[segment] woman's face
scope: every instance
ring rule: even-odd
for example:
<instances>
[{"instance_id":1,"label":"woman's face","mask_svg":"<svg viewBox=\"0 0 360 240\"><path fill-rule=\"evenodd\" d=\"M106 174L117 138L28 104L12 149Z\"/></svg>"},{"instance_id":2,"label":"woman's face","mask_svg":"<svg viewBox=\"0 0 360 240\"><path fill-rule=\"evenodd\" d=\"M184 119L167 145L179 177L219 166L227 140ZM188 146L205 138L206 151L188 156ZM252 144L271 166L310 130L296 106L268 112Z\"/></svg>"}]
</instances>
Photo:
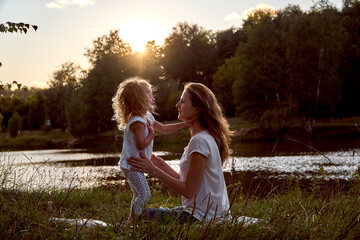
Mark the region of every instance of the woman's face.
<instances>
[{"instance_id":1,"label":"woman's face","mask_svg":"<svg viewBox=\"0 0 360 240\"><path fill-rule=\"evenodd\" d=\"M187 121L192 119L196 116L197 110L195 107L194 108L191 101L190 94L185 90L184 90L181 96L180 100L175 106L178 110L178 119L180 120Z\"/></svg>"}]
</instances>

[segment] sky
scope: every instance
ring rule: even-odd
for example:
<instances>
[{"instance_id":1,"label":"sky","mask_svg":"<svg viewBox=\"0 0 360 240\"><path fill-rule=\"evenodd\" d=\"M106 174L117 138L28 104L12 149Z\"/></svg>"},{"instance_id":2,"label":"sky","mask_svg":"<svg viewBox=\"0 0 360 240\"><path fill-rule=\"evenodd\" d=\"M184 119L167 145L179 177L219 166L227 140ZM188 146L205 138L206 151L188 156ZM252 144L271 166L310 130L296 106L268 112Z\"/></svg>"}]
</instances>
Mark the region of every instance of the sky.
<instances>
[{"instance_id":1,"label":"sky","mask_svg":"<svg viewBox=\"0 0 360 240\"><path fill-rule=\"evenodd\" d=\"M186 22L198 25L214 32L232 27L240 27L248 12L258 8L266 8L283 9L289 4L295 4L300 6L302 10L307 11L314 5L313 0L250 0L244 1L236 0L121 0L0 0L0 23L13 22L23 22L38 26L37 32L31 29L26 34L16 33L0 33L0 82L9 83L16 81L30 87L48 88L47 84L55 71L59 70L62 64L72 62L79 65L84 69L89 69L89 61L84 55L86 48L93 48L93 40L104 35L108 35L111 30L118 29L121 39L129 43L134 51L142 51L147 41L154 40L157 45L163 45L164 39L172 32L172 28L179 22ZM331 0L332 4L340 10L342 6L342 0Z\"/></svg>"}]
</instances>

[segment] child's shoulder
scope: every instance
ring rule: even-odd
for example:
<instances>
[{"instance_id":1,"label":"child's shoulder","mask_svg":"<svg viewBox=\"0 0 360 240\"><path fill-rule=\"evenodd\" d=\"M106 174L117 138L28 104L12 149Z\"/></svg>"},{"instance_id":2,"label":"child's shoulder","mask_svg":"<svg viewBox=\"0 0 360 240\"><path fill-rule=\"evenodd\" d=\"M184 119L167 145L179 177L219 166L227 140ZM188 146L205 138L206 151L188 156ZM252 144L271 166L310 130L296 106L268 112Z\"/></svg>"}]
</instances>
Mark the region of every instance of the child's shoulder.
<instances>
[{"instance_id":1,"label":"child's shoulder","mask_svg":"<svg viewBox=\"0 0 360 240\"><path fill-rule=\"evenodd\" d=\"M129 125L135 122L139 121L145 123L147 122L140 116L138 115L134 115L130 117L128 124Z\"/></svg>"},{"instance_id":2,"label":"child's shoulder","mask_svg":"<svg viewBox=\"0 0 360 240\"><path fill-rule=\"evenodd\" d=\"M146 117L152 124L155 122L155 119L152 113L151 112L147 112Z\"/></svg>"}]
</instances>

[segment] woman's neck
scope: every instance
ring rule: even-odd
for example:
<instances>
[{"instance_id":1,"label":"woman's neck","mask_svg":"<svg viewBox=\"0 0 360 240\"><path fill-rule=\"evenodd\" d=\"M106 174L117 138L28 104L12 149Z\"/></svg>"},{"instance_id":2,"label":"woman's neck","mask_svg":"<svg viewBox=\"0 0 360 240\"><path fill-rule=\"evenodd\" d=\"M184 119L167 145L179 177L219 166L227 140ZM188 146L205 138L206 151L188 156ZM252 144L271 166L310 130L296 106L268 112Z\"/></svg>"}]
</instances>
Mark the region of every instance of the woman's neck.
<instances>
[{"instance_id":1,"label":"woman's neck","mask_svg":"<svg viewBox=\"0 0 360 240\"><path fill-rule=\"evenodd\" d=\"M200 132L204 131L205 129L206 131L206 128L200 124L201 123L197 120L196 120L190 125L192 126L188 129L190 129L191 137L193 137Z\"/></svg>"}]
</instances>

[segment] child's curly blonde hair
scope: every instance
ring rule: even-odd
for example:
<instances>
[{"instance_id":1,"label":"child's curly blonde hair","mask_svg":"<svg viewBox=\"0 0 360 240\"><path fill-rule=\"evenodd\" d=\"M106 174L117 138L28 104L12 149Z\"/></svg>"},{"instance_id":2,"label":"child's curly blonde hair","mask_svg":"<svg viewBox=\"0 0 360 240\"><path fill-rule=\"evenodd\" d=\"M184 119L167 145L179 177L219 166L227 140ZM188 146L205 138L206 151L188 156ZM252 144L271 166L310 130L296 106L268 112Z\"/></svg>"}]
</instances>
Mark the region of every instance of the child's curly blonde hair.
<instances>
[{"instance_id":1,"label":"child's curly blonde hair","mask_svg":"<svg viewBox=\"0 0 360 240\"><path fill-rule=\"evenodd\" d=\"M146 80L139 77L133 77L128 79L127 79L120 84L117 91L115 95L112 99L112 106L114 110L114 114L113 118L117 123L119 129L121 130L125 128L131 116L136 115L143 117L145 117L147 111L152 111L152 107L149 101L146 92L147 87L152 91L152 85Z\"/></svg>"}]
</instances>

